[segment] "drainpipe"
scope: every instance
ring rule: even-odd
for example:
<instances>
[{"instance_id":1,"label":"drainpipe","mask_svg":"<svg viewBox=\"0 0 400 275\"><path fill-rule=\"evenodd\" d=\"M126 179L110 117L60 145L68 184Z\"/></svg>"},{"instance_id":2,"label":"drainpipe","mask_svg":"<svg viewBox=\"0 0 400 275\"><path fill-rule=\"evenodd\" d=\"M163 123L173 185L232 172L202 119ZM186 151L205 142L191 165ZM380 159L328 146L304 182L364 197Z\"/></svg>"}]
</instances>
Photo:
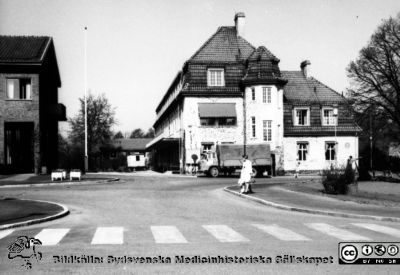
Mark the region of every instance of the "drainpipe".
<instances>
[{"instance_id":1,"label":"drainpipe","mask_svg":"<svg viewBox=\"0 0 400 275\"><path fill-rule=\"evenodd\" d=\"M243 148L244 156L246 153L247 140L246 129L246 96L246 87L244 88L243 97Z\"/></svg>"}]
</instances>

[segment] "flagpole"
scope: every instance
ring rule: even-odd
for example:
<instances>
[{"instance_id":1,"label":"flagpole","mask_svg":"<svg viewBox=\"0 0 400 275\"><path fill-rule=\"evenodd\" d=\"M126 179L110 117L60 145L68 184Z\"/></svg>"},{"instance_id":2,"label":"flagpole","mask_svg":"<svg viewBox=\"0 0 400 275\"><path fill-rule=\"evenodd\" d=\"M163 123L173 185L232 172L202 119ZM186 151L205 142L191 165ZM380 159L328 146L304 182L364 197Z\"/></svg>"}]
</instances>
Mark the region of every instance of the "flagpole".
<instances>
[{"instance_id":1,"label":"flagpole","mask_svg":"<svg viewBox=\"0 0 400 275\"><path fill-rule=\"evenodd\" d=\"M85 146L84 167L85 173L88 171L88 142L87 121L87 28L85 25L84 32L84 110L84 126L85 142L84 140Z\"/></svg>"}]
</instances>

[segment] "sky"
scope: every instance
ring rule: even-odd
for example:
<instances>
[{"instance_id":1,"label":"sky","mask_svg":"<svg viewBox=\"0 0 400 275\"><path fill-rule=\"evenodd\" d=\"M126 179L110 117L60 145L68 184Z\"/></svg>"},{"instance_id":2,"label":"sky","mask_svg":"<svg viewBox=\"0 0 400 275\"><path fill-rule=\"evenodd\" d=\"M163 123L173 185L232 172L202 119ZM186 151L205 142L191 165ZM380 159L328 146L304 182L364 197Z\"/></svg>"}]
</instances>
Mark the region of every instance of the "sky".
<instances>
[{"instance_id":1,"label":"sky","mask_svg":"<svg viewBox=\"0 0 400 275\"><path fill-rule=\"evenodd\" d=\"M299 1L277 0L110 0L0 0L0 35L53 36L62 83L59 93L59 102L67 106L67 117L74 117L80 108L78 99L84 96L84 27L87 26L87 81L90 92L94 94L105 94L116 111L117 124L113 131L130 132L137 128L147 129L153 126L156 116L155 109L174 78L183 65L220 26L233 26L235 12L244 12L246 17L245 39L255 46L265 46L281 60L279 65L281 70L299 70L300 62L306 59L311 60L311 71L313 76L338 92L345 91L349 84L345 69L352 60L356 59L361 48L366 46L371 36L383 19L395 16L400 10L400 0L305 0ZM62 133L67 134L68 122L61 122L59 126Z\"/></svg>"}]
</instances>

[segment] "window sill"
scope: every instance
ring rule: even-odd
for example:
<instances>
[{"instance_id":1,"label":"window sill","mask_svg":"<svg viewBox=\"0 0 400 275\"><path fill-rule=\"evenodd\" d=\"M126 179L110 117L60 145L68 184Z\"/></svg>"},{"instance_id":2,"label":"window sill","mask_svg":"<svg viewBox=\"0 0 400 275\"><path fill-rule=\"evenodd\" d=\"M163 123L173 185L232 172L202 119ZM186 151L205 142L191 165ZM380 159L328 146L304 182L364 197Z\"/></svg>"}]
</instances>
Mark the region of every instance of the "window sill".
<instances>
[{"instance_id":1,"label":"window sill","mask_svg":"<svg viewBox=\"0 0 400 275\"><path fill-rule=\"evenodd\" d=\"M309 127L312 125L307 124L309 125L292 125L295 127Z\"/></svg>"},{"instance_id":2,"label":"window sill","mask_svg":"<svg viewBox=\"0 0 400 275\"><path fill-rule=\"evenodd\" d=\"M32 99L5 99L5 101L32 101Z\"/></svg>"}]
</instances>

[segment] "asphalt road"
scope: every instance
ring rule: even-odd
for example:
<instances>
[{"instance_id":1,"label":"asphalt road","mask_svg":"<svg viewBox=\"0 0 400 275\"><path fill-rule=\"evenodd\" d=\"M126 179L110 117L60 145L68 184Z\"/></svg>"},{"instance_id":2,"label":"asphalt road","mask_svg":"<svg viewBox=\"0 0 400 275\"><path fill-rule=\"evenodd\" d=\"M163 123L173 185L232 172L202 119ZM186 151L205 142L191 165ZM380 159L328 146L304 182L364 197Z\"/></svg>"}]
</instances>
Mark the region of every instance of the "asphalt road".
<instances>
[{"instance_id":1,"label":"asphalt road","mask_svg":"<svg viewBox=\"0 0 400 275\"><path fill-rule=\"evenodd\" d=\"M8 259L8 245L12 244L18 236L37 237L44 244L35 248L42 253L42 260L29 259L32 267L27 274L57 274L64 273L87 274L224 274L379 274L399 274L399 265L384 266L338 265L338 243L353 240L363 241L390 242L400 241L400 224L304 214L279 210L245 200L222 191L223 187L238 182L235 178L211 179L207 178L122 176L121 181L94 185L56 186L7 189L1 189L2 196L53 201L66 205L70 210L70 215L61 219L23 228L0 232L0 274L11 274L25 270L23 258ZM326 257L327 263L277 263L276 258L285 255L304 257ZM219 257L233 261L246 261L249 263L194 263L197 255L204 257ZM78 263L76 257L86 258L93 256L104 263ZM153 263L129 263L136 257L152 257ZM75 263L54 262L58 256L75 257ZM259 179L258 183L265 182L275 184L283 179ZM116 257L129 262L106 263ZM373 224L376 230L367 229L359 224ZM183 258L190 263L176 263ZM172 263L167 263L169 257Z\"/></svg>"}]
</instances>

